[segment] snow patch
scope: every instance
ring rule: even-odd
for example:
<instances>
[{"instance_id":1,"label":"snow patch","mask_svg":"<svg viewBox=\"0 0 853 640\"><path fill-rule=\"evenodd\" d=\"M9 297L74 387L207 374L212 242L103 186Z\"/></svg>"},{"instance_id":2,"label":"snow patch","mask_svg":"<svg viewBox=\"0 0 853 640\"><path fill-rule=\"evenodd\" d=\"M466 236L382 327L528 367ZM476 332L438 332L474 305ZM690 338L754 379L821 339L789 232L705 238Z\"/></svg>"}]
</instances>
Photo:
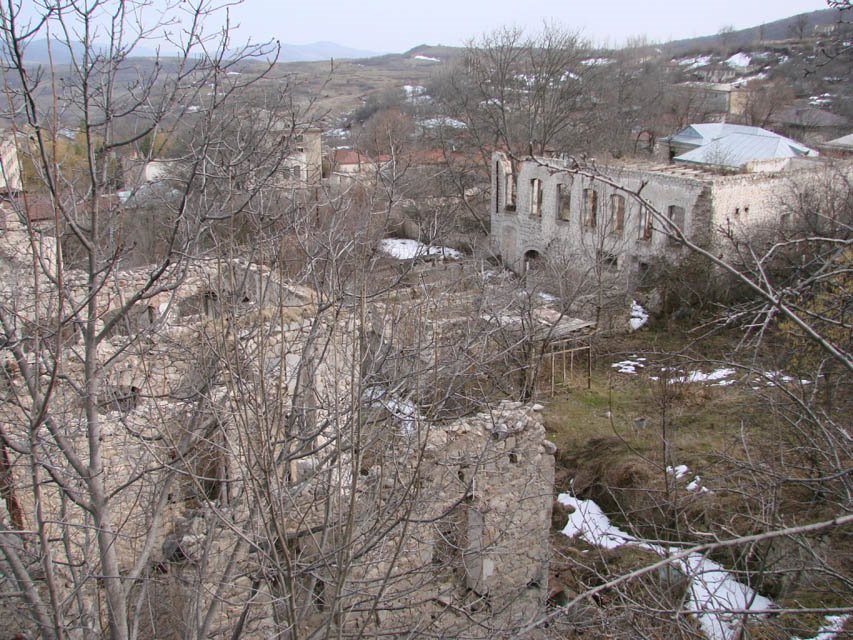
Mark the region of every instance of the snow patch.
<instances>
[{"instance_id":1,"label":"snow patch","mask_svg":"<svg viewBox=\"0 0 853 640\"><path fill-rule=\"evenodd\" d=\"M842 630L850 616L848 613L844 615L830 616L825 617L826 624L819 629L817 635L807 640L833 640ZM791 640L803 640L798 637L792 637Z\"/></svg>"},{"instance_id":2,"label":"snow patch","mask_svg":"<svg viewBox=\"0 0 853 640\"><path fill-rule=\"evenodd\" d=\"M745 68L749 66L751 62L751 57L744 53L740 52L735 54L728 58L725 62L728 66L735 68Z\"/></svg>"},{"instance_id":3,"label":"snow patch","mask_svg":"<svg viewBox=\"0 0 853 640\"><path fill-rule=\"evenodd\" d=\"M407 98L411 98L413 97L422 95L426 93L426 87L419 85L404 85L403 90L405 93Z\"/></svg>"},{"instance_id":4,"label":"snow patch","mask_svg":"<svg viewBox=\"0 0 853 640\"><path fill-rule=\"evenodd\" d=\"M689 469L687 465L680 464L674 467L672 466L666 466L666 473L669 475L674 475L676 480L680 479L688 473Z\"/></svg>"},{"instance_id":5,"label":"snow patch","mask_svg":"<svg viewBox=\"0 0 853 640\"><path fill-rule=\"evenodd\" d=\"M627 543L638 541L635 537L612 525L608 518L594 501L578 499L571 495L565 493L558 496L559 503L574 509L561 533L571 538L579 537L590 544L608 549L615 549Z\"/></svg>"},{"instance_id":6,"label":"snow patch","mask_svg":"<svg viewBox=\"0 0 853 640\"><path fill-rule=\"evenodd\" d=\"M808 101L811 106L818 107L826 106L831 105L833 101L834 95L829 93L825 93L809 97Z\"/></svg>"},{"instance_id":7,"label":"snow patch","mask_svg":"<svg viewBox=\"0 0 853 640\"><path fill-rule=\"evenodd\" d=\"M707 489L701 485L701 477L697 475L693 477L695 478L684 488L689 492L695 492L701 490L706 493Z\"/></svg>"},{"instance_id":8,"label":"snow patch","mask_svg":"<svg viewBox=\"0 0 853 640\"><path fill-rule=\"evenodd\" d=\"M636 331L647 323L649 316L646 310L638 303L634 300L632 300L629 324L631 328L631 330Z\"/></svg>"},{"instance_id":9,"label":"snow patch","mask_svg":"<svg viewBox=\"0 0 853 640\"><path fill-rule=\"evenodd\" d=\"M609 64L613 62L611 59L603 57L597 57L580 61L580 64L587 66L597 66Z\"/></svg>"},{"instance_id":10,"label":"snow patch","mask_svg":"<svg viewBox=\"0 0 853 640\"><path fill-rule=\"evenodd\" d=\"M764 72L759 73L741 78L731 83L732 88L739 88L745 86L749 83L753 81L766 79L768 76L768 74Z\"/></svg>"},{"instance_id":11,"label":"snow patch","mask_svg":"<svg viewBox=\"0 0 853 640\"><path fill-rule=\"evenodd\" d=\"M682 66L686 66L688 70L708 65L712 60L712 56L708 55L700 56L686 58L678 60L678 65Z\"/></svg>"},{"instance_id":12,"label":"snow patch","mask_svg":"<svg viewBox=\"0 0 853 640\"><path fill-rule=\"evenodd\" d=\"M742 616L727 612L748 610L757 614L773 610L775 606L771 600L754 592L751 588L735 580L727 570L699 553L692 553L683 558L673 561L673 565L690 580L687 609L696 616L703 631L710 640L735 640L739 635ZM648 550L662 557L667 557L680 551L677 547L665 547L639 539L612 525L609 519L593 501L579 499L566 492L558 496L559 503L575 508L562 532L569 537L579 537L590 544L609 549L629 544ZM829 640L822 638L817 638L813 640Z\"/></svg>"},{"instance_id":13,"label":"snow patch","mask_svg":"<svg viewBox=\"0 0 853 640\"><path fill-rule=\"evenodd\" d=\"M412 401L400 398L383 387L377 385L366 388L363 394L363 401L373 408L386 410L398 422L402 434L406 436L413 435L417 430L417 426L424 420L418 409Z\"/></svg>"},{"instance_id":14,"label":"snow patch","mask_svg":"<svg viewBox=\"0 0 853 640\"><path fill-rule=\"evenodd\" d=\"M383 239L380 243L380 250L398 259L405 260L431 256L439 256L447 258L457 259L462 257L461 252L447 247L427 245L415 240L395 238Z\"/></svg>"},{"instance_id":15,"label":"snow patch","mask_svg":"<svg viewBox=\"0 0 853 640\"><path fill-rule=\"evenodd\" d=\"M448 117L436 117L418 121L419 125L425 128L429 128L446 127L460 129L467 128L467 124L459 120Z\"/></svg>"},{"instance_id":16,"label":"snow patch","mask_svg":"<svg viewBox=\"0 0 853 640\"><path fill-rule=\"evenodd\" d=\"M642 368L645 367L645 358L639 358L636 356L631 356L631 359L627 359L622 361L610 364L612 368L616 368L618 373L629 374L636 374L638 368Z\"/></svg>"},{"instance_id":17,"label":"snow patch","mask_svg":"<svg viewBox=\"0 0 853 640\"><path fill-rule=\"evenodd\" d=\"M412 59L433 62L441 62L441 60L437 58L423 55L415 55Z\"/></svg>"},{"instance_id":18,"label":"snow patch","mask_svg":"<svg viewBox=\"0 0 853 640\"><path fill-rule=\"evenodd\" d=\"M709 373L705 373L701 371L690 371L684 376L673 378L672 382L681 383L710 382L720 381L734 374L737 370L730 368L720 368ZM725 386L735 381L723 381L725 384L718 382L718 386Z\"/></svg>"}]
</instances>

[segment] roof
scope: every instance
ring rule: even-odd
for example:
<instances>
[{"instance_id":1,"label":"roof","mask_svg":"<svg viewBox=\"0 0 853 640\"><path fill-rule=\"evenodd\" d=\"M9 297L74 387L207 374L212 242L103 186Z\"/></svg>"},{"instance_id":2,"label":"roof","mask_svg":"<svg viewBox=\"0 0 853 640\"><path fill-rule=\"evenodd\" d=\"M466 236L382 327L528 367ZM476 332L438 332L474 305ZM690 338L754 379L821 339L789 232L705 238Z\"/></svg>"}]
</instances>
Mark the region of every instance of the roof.
<instances>
[{"instance_id":1,"label":"roof","mask_svg":"<svg viewBox=\"0 0 853 640\"><path fill-rule=\"evenodd\" d=\"M390 156L383 155L373 158L362 152L352 149L335 149L333 154L332 161L336 166L351 164L355 165L381 163L386 162L390 160Z\"/></svg>"},{"instance_id":2,"label":"roof","mask_svg":"<svg viewBox=\"0 0 853 640\"><path fill-rule=\"evenodd\" d=\"M820 147L827 147L836 149L853 150L853 133L822 143Z\"/></svg>"},{"instance_id":3,"label":"roof","mask_svg":"<svg viewBox=\"0 0 853 640\"><path fill-rule=\"evenodd\" d=\"M791 107L780 110L773 118L774 122L805 127L844 127L847 123L847 119L843 117L833 113L813 107Z\"/></svg>"},{"instance_id":4,"label":"roof","mask_svg":"<svg viewBox=\"0 0 853 640\"><path fill-rule=\"evenodd\" d=\"M817 152L793 140L767 130L756 127L723 123L707 123L688 126L670 137L672 143L695 147L673 159L678 161L738 168L753 161L809 156L818 156Z\"/></svg>"}]
</instances>

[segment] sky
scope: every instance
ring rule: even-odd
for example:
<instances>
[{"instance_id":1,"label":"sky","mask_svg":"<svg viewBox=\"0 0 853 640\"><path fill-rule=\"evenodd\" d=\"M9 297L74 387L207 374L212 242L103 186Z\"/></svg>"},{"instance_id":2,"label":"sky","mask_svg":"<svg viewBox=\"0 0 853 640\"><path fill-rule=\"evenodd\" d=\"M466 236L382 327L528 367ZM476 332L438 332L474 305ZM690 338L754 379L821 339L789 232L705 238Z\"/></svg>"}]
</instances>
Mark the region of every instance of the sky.
<instances>
[{"instance_id":1,"label":"sky","mask_svg":"<svg viewBox=\"0 0 853 640\"><path fill-rule=\"evenodd\" d=\"M468 40L502 26L517 26L535 33L546 20L576 31L599 45L619 45L631 36L644 35L659 41L714 34L723 26L745 28L797 14L827 8L825 0L490 0L334 0L323 2L315 0L246 0L231 9L232 22L240 23L239 35L257 40L276 39L289 44L305 44L322 41L378 52L402 52L420 44L462 45Z\"/></svg>"}]
</instances>

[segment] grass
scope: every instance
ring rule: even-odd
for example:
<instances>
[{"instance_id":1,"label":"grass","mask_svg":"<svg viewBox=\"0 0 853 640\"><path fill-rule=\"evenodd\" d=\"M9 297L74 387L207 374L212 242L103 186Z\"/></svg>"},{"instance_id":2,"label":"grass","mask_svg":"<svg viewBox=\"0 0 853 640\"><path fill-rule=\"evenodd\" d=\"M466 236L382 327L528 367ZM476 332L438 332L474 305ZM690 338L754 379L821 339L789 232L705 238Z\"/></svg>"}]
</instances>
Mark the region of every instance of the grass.
<instances>
[{"instance_id":1,"label":"grass","mask_svg":"<svg viewBox=\"0 0 853 640\"><path fill-rule=\"evenodd\" d=\"M620 527L630 522L641 536L706 543L709 533L725 539L775 526L831 517L831 504L800 482L786 479L803 473L804 463L801 453L810 443L794 438L772 406L784 407L785 397L781 390L743 380L731 386L713 386L707 383L667 384L653 378L663 378L660 367L710 371L731 345L724 337L697 349L682 350L683 339L665 332L646 332L607 343L611 352L598 354L590 389L570 390L545 402L544 420L549 439L558 446L557 491L572 489L580 496L595 499ZM755 586L782 606L819 608L849 605L849 590L843 581L813 569L818 556L840 576L849 571L853 548L849 532L834 530L830 535L799 541L782 537L767 545L746 549L731 548L713 555L720 563L749 573ZM770 640L795 634L812 638L824 617L811 614L787 614L750 624L752 637ZM635 375L617 374L610 364L629 355L646 357L646 366ZM686 464L690 470L678 481L663 471L667 465ZM697 475L708 492L688 491L686 485ZM682 351L687 357L681 364L667 353ZM646 427L634 429L634 419L645 416Z\"/></svg>"}]
</instances>

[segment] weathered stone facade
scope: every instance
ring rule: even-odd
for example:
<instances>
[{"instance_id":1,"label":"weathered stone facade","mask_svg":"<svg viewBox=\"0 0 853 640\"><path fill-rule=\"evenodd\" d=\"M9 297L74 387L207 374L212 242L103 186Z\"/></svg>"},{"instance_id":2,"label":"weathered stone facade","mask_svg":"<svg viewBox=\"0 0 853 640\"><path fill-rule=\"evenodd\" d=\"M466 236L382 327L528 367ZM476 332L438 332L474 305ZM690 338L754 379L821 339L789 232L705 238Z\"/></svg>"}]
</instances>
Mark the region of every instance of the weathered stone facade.
<instances>
[{"instance_id":1,"label":"weathered stone facade","mask_svg":"<svg viewBox=\"0 0 853 640\"><path fill-rule=\"evenodd\" d=\"M851 173L849 164L839 168L816 162L800 162L792 169L730 175L678 164L603 166L583 170L569 162L553 158L530 159L518 162L514 172L511 161L502 153L494 153L492 161L491 234L493 250L515 271L523 271L526 259L544 254L587 269L602 264L620 274L627 288L654 258L677 263L686 255L686 249L669 237L661 222L648 214L649 207L676 223L690 240L703 247L725 252L720 231L730 230L744 235L757 225L781 224L783 211L778 204L795 186L818 188L832 172Z\"/></svg>"},{"instance_id":2,"label":"weathered stone facade","mask_svg":"<svg viewBox=\"0 0 853 640\"><path fill-rule=\"evenodd\" d=\"M231 637L239 624L244 638L289 637L293 629L402 635L421 630L443 637L498 636L536 620L546 598L554 459L536 408L504 402L486 413L444 422L411 413L405 428L363 391L365 349L359 314L334 308L322 314L313 291L283 282L267 268L235 260L190 262L164 274L155 288L130 307L132 293L144 290L152 273L145 268L111 273L98 298L96 330L105 332L98 350L99 382L97 416L85 414L83 345L79 330L58 337L55 321L58 296L50 279L38 277L38 291L23 274L33 271L28 232L18 229L2 237L3 304L22 339L30 324L35 332L27 357L46 385L52 366L59 373L48 410L52 426L62 430L66 445L87 461L93 420L98 422L100 454L112 512L119 571L146 612L140 623L140 638L180 637L207 624L206 638ZM73 620L81 630L105 625L98 555L91 513L72 504L56 482L45 482L33 492L31 458L25 454L37 412L27 402L27 383L7 347L4 395L0 408L10 460L3 487L7 508L1 516L7 529L33 529L45 521L59 593L73 593L85 613ZM79 474L60 453L47 447L54 475L69 487L84 486ZM72 296L85 295L84 274L68 271L63 285ZM13 494L25 521L13 523L8 497ZM41 249L48 261L57 244L43 236ZM47 599L47 584L36 581L35 588Z\"/></svg>"}]
</instances>

